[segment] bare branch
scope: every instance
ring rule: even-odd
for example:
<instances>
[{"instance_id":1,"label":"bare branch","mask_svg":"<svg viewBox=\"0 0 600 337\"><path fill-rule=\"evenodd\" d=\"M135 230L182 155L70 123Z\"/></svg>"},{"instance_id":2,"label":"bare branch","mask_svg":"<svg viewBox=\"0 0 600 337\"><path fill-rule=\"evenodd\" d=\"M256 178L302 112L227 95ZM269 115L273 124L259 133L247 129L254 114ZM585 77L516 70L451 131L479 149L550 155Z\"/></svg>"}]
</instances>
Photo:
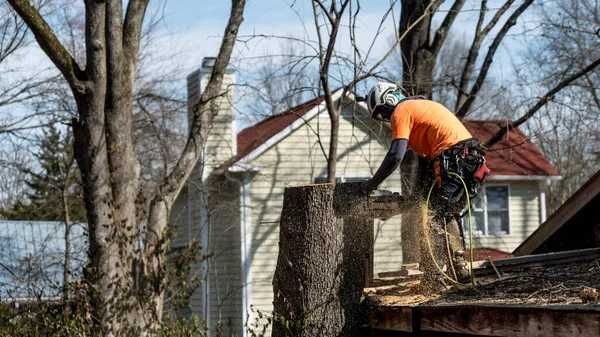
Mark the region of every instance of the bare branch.
<instances>
[{"instance_id":1,"label":"bare branch","mask_svg":"<svg viewBox=\"0 0 600 337\"><path fill-rule=\"evenodd\" d=\"M333 25L335 24L335 20L334 19L329 12L329 11L320 0L313 0L313 3L320 7L322 10L322 11L328 20L331 25ZM332 5L336 3L335 2L334 0Z\"/></svg>"},{"instance_id":2,"label":"bare branch","mask_svg":"<svg viewBox=\"0 0 600 337\"><path fill-rule=\"evenodd\" d=\"M13 8L20 16L31 30L40 46L65 77L71 86L79 92L83 92L83 88L80 82L83 78L83 72L73 57L58 39L52 29L40 14L36 8L34 8L28 0L7 0Z\"/></svg>"},{"instance_id":3,"label":"bare branch","mask_svg":"<svg viewBox=\"0 0 600 337\"><path fill-rule=\"evenodd\" d=\"M591 71L600 64L600 59L596 59L596 60L578 72L561 81L538 100L536 104L531 107L523 116L516 120L507 124L506 126L501 128L495 135L485 142L485 147L490 147L500 141L510 129L519 127L520 125L524 123L536 113L540 109L553 99L553 98L559 91L568 86L573 82Z\"/></svg>"},{"instance_id":4,"label":"bare branch","mask_svg":"<svg viewBox=\"0 0 600 337\"><path fill-rule=\"evenodd\" d=\"M438 54L446 38L451 27L464 4L465 0L455 0L455 1L438 29L437 30L433 41L430 47L431 52L435 55Z\"/></svg>"},{"instance_id":5,"label":"bare branch","mask_svg":"<svg viewBox=\"0 0 600 337\"><path fill-rule=\"evenodd\" d=\"M137 61L137 55L139 51L139 46L141 37L142 27L149 0L131 0L128 5L123 26L123 46L125 49L125 56L128 61L128 70L131 74L135 69L135 65Z\"/></svg>"},{"instance_id":6,"label":"bare branch","mask_svg":"<svg viewBox=\"0 0 600 337\"><path fill-rule=\"evenodd\" d=\"M483 29L481 33L484 37L492 30L500 19L504 14L510 7L514 2L514 0L507 0L496 12L495 14L490 21Z\"/></svg>"},{"instance_id":7,"label":"bare branch","mask_svg":"<svg viewBox=\"0 0 600 337\"><path fill-rule=\"evenodd\" d=\"M193 118L191 125L189 138L177 163L163 183L160 186L154 198L151 212L162 212L157 207L169 208L173 203L191 172L201 154L202 148L202 141L205 137L204 134L215 116L202 110L202 108L216 97L220 96L224 73L229 62L240 26L243 20L243 13L245 5L245 0L232 0L232 5L231 12L228 23L225 29L223 40L209 80L206 87L201 96L198 105L194 110ZM160 233L160 228L150 228L150 232L156 233Z\"/></svg>"},{"instance_id":8,"label":"bare branch","mask_svg":"<svg viewBox=\"0 0 600 337\"><path fill-rule=\"evenodd\" d=\"M517 20L520 16L533 2L533 0L525 0L511 15L497 34L491 44L485 57L477 78L464 102L456 112L456 115L460 117L465 116L469 111L486 78L494 58L496 52L500 44L512 26L516 24Z\"/></svg>"}]
</instances>

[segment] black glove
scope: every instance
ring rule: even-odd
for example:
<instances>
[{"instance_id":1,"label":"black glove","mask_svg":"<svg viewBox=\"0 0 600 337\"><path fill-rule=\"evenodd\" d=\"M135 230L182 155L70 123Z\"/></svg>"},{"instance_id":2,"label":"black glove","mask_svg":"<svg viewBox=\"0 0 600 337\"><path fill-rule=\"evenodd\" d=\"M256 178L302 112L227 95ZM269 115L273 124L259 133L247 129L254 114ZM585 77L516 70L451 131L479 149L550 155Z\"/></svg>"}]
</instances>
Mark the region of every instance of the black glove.
<instances>
[{"instance_id":1,"label":"black glove","mask_svg":"<svg viewBox=\"0 0 600 337\"><path fill-rule=\"evenodd\" d=\"M360 189L361 194L365 195L369 195L371 192L377 188L377 186L373 186L370 179L361 183Z\"/></svg>"}]
</instances>

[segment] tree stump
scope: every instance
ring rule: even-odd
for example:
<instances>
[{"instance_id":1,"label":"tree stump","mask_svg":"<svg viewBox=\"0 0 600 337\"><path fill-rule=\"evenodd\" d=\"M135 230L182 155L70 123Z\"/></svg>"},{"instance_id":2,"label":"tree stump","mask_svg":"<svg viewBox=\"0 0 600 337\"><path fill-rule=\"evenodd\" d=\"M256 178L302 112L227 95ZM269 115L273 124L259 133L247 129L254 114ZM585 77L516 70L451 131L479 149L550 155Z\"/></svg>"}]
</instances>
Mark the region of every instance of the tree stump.
<instances>
[{"instance_id":1,"label":"tree stump","mask_svg":"<svg viewBox=\"0 0 600 337\"><path fill-rule=\"evenodd\" d=\"M337 236L338 232L333 204L334 196L334 186L330 184L313 185L285 188L284 199L280 226L279 253L273 281L274 293L274 319L272 333L272 337L295 336L293 337L340 336L344 325L341 304L339 298L340 284L339 253Z\"/></svg>"},{"instance_id":2,"label":"tree stump","mask_svg":"<svg viewBox=\"0 0 600 337\"><path fill-rule=\"evenodd\" d=\"M345 218L342 225L337 221L334 203L336 196L335 188L331 183L287 188L284 193L284 199L280 227L279 255L273 281L274 293L274 316L272 337L294 336L319 337L355 336L361 321L360 301L370 272L369 262L372 252L372 218L360 217ZM344 198L343 194L337 197Z\"/></svg>"}]
</instances>

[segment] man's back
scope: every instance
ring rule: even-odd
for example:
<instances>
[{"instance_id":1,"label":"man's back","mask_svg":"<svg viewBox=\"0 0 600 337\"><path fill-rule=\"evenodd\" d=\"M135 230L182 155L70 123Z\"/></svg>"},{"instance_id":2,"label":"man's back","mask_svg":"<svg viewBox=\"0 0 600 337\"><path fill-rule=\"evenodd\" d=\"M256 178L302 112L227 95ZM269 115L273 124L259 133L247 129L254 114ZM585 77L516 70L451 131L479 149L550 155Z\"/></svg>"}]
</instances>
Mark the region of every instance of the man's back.
<instances>
[{"instance_id":1,"label":"man's back","mask_svg":"<svg viewBox=\"0 0 600 337\"><path fill-rule=\"evenodd\" d=\"M430 100L420 99L410 99L404 101L397 105L391 117L392 139L397 139L404 138L409 140L409 145L414 151L431 159L458 142L471 138L473 137L456 116L441 104Z\"/></svg>"}]
</instances>

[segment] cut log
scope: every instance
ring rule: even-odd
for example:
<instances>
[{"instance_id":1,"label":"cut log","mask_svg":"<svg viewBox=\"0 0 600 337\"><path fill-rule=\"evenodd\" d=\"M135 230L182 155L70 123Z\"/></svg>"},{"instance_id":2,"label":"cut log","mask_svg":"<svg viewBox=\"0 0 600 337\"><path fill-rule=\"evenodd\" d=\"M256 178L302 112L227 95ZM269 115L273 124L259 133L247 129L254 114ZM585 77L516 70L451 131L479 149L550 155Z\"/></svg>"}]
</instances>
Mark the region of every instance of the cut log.
<instances>
[{"instance_id":1,"label":"cut log","mask_svg":"<svg viewBox=\"0 0 600 337\"><path fill-rule=\"evenodd\" d=\"M330 184L315 185L285 188L280 226L279 254L273 282L274 296L274 319L272 333L273 337L292 336L352 336L357 334L363 315L359 308L364 287L368 279L367 275L372 275L369 264L372 245L372 220L361 217L344 218L343 225L337 220L334 208L335 187Z\"/></svg>"}]
</instances>

